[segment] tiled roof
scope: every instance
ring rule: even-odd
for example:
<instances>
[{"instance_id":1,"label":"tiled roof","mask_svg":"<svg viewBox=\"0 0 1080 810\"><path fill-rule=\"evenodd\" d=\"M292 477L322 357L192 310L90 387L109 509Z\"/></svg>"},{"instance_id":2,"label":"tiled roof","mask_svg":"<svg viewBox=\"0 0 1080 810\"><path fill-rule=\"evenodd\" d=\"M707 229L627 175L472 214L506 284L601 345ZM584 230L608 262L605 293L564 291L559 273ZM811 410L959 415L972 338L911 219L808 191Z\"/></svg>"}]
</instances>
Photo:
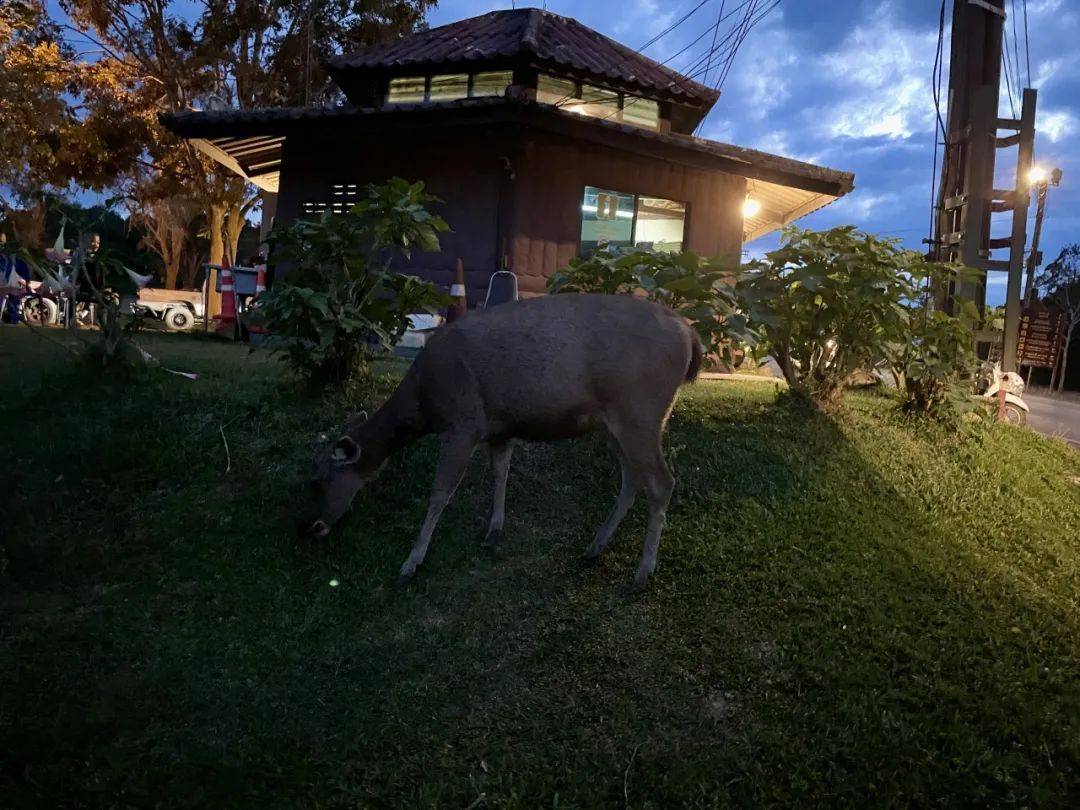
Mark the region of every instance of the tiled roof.
<instances>
[{"instance_id":1,"label":"tiled roof","mask_svg":"<svg viewBox=\"0 0 1080 810\"><path fill-rule=\"evenodd\" d=\"M326 65L332 74L361 69L385 69L411 66L462 65L506 59L557 66L568 72L600 80L606 79L624 85L638 86L682 102L711 106L719 96L717 91L684 76L570 18L533 8L497 11L409 35L395 42L380 44L329 59Z\"/></svg>"}]
</instances>

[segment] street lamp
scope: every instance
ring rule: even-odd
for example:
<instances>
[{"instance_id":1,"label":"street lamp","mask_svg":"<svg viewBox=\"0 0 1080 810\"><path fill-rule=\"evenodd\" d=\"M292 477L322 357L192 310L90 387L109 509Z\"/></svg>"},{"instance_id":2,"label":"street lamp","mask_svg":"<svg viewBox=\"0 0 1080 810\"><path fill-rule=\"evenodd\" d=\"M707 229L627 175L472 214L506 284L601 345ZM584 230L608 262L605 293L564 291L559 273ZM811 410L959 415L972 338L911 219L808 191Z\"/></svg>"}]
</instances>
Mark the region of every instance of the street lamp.
<instances>
[{"instance_id":1,"label":"street lamp","mask_svg":"<svg viewBox=\"0 0 1080 810\"><path fill-rule=\"evenodd\" d=\"M1031 306L1034 295L1034 278L1036 269L1041 260L1039 245L1046 204L1048 186L1059 186L1062 178L1062 171L1059 167L1049 171L1039 166L1032 166L1028 174L1029 185L1037 190L1037 205L1035 223L1031 249L1028 257L1024 296L1024 306Z\"/></svg>"}]
</instances>

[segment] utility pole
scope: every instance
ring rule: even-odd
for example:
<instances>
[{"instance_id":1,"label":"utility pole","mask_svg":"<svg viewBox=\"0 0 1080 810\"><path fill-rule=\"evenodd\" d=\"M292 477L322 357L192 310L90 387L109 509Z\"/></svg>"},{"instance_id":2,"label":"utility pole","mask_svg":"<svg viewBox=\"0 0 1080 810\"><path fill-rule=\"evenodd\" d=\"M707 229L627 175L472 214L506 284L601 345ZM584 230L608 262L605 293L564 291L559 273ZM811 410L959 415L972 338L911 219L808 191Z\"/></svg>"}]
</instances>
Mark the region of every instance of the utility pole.
<instances>
[{"instance_id":1,"label":"utility pole","mask_svg":"<svg viewBox=\"0 0 1080 810\"><path fill-rule=\"evenodd\" d=\"M1009 276L1002 364L1004 371L1015 370L1028 199L1027 178L1030 169L1034 135L1035 91L1025 89L1021 119L999 119L998 109L1004 25L1006 17L1005 0L954 0L953 6L946 141L932 250L939 261L956 261L985 272L979 280L957 284L945 293L944 307L952 312L958 299L970 301L982 312L985 306L986 271L1007 271ZM997 149L1019 145L1016 189L994 190L993 186ZM991 213L1013 210L1013 222L1010 236L996 239L990 235ZM1005 248L1010 250L1009 260L991 260L991 250ZM998 130L1013 130L1013 135L998 138Z\"/></svg>"}]
</instances>

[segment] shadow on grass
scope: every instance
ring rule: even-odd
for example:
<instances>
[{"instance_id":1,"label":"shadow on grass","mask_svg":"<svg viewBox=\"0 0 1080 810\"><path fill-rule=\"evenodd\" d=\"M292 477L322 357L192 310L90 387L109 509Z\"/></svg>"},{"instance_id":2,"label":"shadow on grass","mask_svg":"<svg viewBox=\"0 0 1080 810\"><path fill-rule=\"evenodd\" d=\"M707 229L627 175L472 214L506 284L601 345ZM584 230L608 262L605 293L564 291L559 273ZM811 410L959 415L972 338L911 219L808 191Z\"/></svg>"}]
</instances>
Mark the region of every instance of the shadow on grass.
<instances>
[{"instance_id":1,"label":"shadow on grass","mask_svg":"<svg viewBox=\"0 0 1080 810\"><path fill-rule=\"evenodd\" d=\"M112 538L91 565L72 563L58 579L49 574L67 555L11 556L13 622L3 650L4 788L27 803L239 803L468 804L481 795L503 806L618 803L642 804L1059 802L1076 790L1078 680L1074 606L1078 561L1059 531L1031 518L1033 490L992 471L999 434L976 430L965 436L903 424L865 396L838 422L774 402L771 389L700 384L681 399L666 440L678 481L656 575L642 598L626 601L617 591L633 575L644 532L644 506L635 508L600 567L583 569L577 561L618 490L617 467L602 437L517 450L508 494L508 541L498 552L480 546L490 494L486 465L478 459L442 521L419 581L402 590L391 582L423 515L436 448L430 440L412 447L361 497L329 547L297 544L291 526L307 441L335 418L326 406L288 393L269 370L238 381L228 368L197 387L152 380L121 387L83 381L76 413L52 417L49 406L71 385L59 378L32 402L30 426L54 433L47 452L28 439L18 445L36 486L65 474L57 493L75 509L11 522L5 541L9 548L68 547L75 537ZM225 474L218 426L225 422L232 450L232 470ZM1005 492L977 488L984 475Z\"/></svg>"}]
</instances>

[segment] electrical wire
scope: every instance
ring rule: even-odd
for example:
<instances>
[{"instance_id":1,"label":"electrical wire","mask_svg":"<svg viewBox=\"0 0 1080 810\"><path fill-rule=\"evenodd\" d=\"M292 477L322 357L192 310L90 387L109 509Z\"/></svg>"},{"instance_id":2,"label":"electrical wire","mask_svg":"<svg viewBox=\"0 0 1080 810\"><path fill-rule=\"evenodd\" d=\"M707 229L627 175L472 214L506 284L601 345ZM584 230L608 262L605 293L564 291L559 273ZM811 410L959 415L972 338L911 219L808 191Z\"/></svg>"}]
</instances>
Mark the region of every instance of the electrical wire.
<instances>
[{"instance_id":1,"label":"electrical wire","mask_svg":"<svg viewBox=\"0 0 1080 810\"><path fill-rule=\"evenodd\" d=\"M1021 96L1021 73L1018 44L1016 0L1011 0L1012 12L1011 16L1012 20L1013 56L1013 63L1015 67L1015 77L1017 85L1017 96Z\"/></svg>"},{"instance_id":2,"label":"electrical wire","mask_svg":"<svg viewBox=\"0 0 1080 810\"><path fill-rule=\"evenodd\" d=\"M700 0L690 11L626 56L611 69L616 71L631 60L635 56L640 55L644 50L672 32L684 23L711 0ZM555 102L555 106L560 106L575 99L576 91L562 97ZM707 30L695 40L691 46L704 37ZM658 63L662 65L674 57L670 57L664 62ZM744 0L744 5L751 0ZM685 47L680 53L685 52Z\"/></svg>"},{"instance_id":3,"label":"electrical wire","mask_svg":"<svg viewBox=\"0 0 1080 810\"><path fill-rule=\"evenodd\" d=\"M1022 4L1023 10L1023 23L1025 50L1026 66L1028 82L1030 88L1032 81L1031 74L1030 46L1028 28L1028 13L1027 0L1023 0Z\"/></svg>"},{"instance_id":4,"label":"electrical wire","mask_svg":"<svg viewBox=\"0 0 1080 810\"><path fill-rule=\"evenodd\" d=\"M716 22L713 28L713 34L710 49L710 58L705 71L703 83L707 85L709 72L711 68L711 54L716 48L716 43L718 32L723 16L724 9L726 4L725 0L722 0L719 9Z\"/></svg>"},{"instance_id":5,"label":"electrical wire","mask_svg":"<svg viewBox=\"0 0 1080 810\"><path fill-rule=\"evenodd\" d=\"M943 73L943 54L944 32L946 0L942 0L939 15L939 26L934 64L931 79L932 94L935 106L936 123L933 141L933 162L930 201L930 216L929 239L931 250L935 248L934 241L938 211L938 167L939 135L947 150L947 132L941 111L941 85Z\"/></svg>"},{"instance_id":6,"label":"electrical wire","mask_svg":"<svg viewBox=\"0 0 1080 810\"><path fill-rule=\"evenodd\" d=\"M1010 62L1007 44L1002 53L1002 63L1010 107L1011 114L1014 120L1017 116L1013 93L1012 83L1010 75Z\"/></svg>"},{"instance_id":7,"label":"electrical wire","mask_svg":"<svg viewBox=\"0 0 1080 810\"><path fill-rule=\"evenodd\" d=\"M678 51L657 64L663 67L670 67L669 63L680 56L696 44L709 33L711 29L707 28L689 43ZM683 71L672 70L674 83L682 85L683 81L687 79L695 79L700 73L690 75ZM744 0L740 4L721 16L721 22L735 14L741 9L757 1L755 0ZM559 107L569 103L574 103L578 100L574 94L568 94L555 102L555 106ZM618 103L618 97L613 99L589 102L593 104L606 103ZM734 28L720 41L721 45L729 40L734 32ZM698 68L704 62L704 56L695 63ZM684 16L683 20L687 19L699 5L688 14ZM616 69L626 62L629 58L616 65ZM654 37L647 45L655 41ZM676 26L671 26L670 30Z\"/></svg>"}]
</instances>

